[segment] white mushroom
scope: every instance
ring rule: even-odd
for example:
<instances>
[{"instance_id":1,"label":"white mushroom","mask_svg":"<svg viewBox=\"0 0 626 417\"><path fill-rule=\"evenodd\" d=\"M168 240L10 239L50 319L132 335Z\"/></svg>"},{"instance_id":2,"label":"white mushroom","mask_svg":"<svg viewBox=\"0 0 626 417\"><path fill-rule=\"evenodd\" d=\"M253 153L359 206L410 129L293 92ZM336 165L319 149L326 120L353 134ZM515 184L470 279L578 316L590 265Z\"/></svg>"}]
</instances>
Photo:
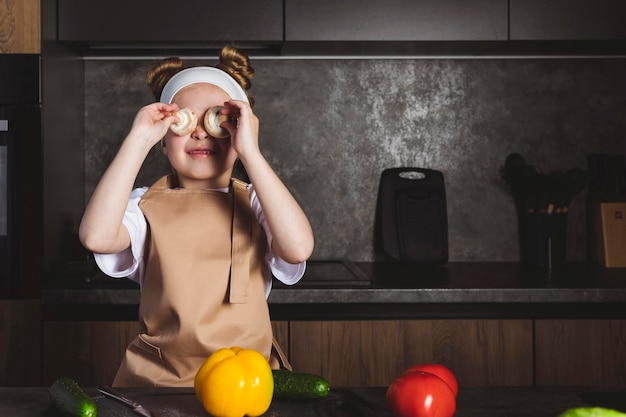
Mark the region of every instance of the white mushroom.
<instances>
[{"instance_id":1,"label":"white mushroom","mask_svg":"<svg viewBox=\"0 0 626 417\"><path fill-rule=\"evenodd\" d=\"M206 113L204 119L204 125L206 130L212 137L217 138L227 138L230 134L228 130L220 127L221 123L228 120L228 116L220 114L220 112L223 108L223 106L216 106L209 109Z\"/></svg>"},{"instance_id":2,"label":"white mushroom","mask_svg":"<svg viewBox=\"0 0 626 417\"><path fill-rule=\"evenodd\" d=\"M184 136L194 131L197 125L197 116L193 110L187 108L179 109L176 115L179 119L179 123L170 125L170 128L175 135L179 136Z\"/></svg>"}]
</instances>

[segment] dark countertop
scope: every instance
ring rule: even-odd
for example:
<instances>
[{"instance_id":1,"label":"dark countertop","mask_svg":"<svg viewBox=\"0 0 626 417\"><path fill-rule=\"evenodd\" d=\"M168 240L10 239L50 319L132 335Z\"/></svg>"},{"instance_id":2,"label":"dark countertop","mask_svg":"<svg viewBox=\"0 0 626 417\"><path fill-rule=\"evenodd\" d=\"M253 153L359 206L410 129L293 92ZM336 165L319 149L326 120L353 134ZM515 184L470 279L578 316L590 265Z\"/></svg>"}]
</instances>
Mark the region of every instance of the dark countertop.
<instances>
[{"instance_id":1,"label":"dark countertop","mask_svg":"<svg viewBox=\"0 0 626 417\"><path fill-rule=\"evenodd\" d=\"M555 417L570 407L601 406L617 409L626 412L626 387L605 388L583 387L507 387L461 388L457 400L456 417L497 417L501 416L516 417ZM274 401L264 417L314 417L352 416L367 417L390 417L385 404L386 387L370 388L331 389L331 394L326 399L314 401L292 402ZM207 417L208 415L195 397L192 389L163 389L119 389L127 397L140 403L154 413L156 417ZM0 388L0 415L16 417L60 417L51 407L47 388ZM92 388L84 389L95 401L99 416L114 417L127 417L136 416L130 408L105 397Z\"/></svg>"},{"instance_id":2,"label":"dark countertop","mask_svg":"<svg viewBox=\"0 0 626 417\"><path fill-rule=\"evenodd\" d=\"M626 309L617 307L626 302L626 268L606 268L592 263L569 263L564 270L548 274L544 271L525 271L515 262L474 262L452 263L437 267L423 267L386 263L356 263L345 261L309 262L304 278L295 286L286 286L275 280L268 302L273 315L281 319L296 318L309 319L335 317L357 318L362 317L382 318L387 317L460 316L559 317L572 317L578 315L593 317L626 317ZM49 311L57 307L96 305L112 305L134 308L139 304L140 293L137 285L125 279L120 280L106 277L96 271L84 279L71 281L44 289L42 293L42 303Z\"/></svg>"}]
</instances>

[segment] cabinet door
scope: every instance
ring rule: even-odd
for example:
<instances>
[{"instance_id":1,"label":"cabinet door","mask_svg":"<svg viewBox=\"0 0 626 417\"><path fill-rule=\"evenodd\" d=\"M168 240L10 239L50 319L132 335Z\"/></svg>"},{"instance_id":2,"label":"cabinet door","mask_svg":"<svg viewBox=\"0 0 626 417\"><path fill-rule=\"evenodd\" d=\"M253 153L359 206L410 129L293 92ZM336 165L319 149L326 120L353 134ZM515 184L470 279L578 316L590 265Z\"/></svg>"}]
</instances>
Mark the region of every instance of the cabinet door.
<instances>
[{"instance_id":1,"label":"cabinet door","mask_svg":"<svg viewBox=\"0 0 626 417\"><path fill-rule=\"evenodd\" d=\"M17 1L0 1L0 53L19 53L38 54L41 52L40 41L41 36L40 21L40 0L21 0Z\"/></svg>"},{"instance_id":2,"label":"cabinet door","mask_svg":"<svg viewBox=\"0 0 626 417\"><path fill-rule=\"evenodd\" d=\"M104 321L100 322L74 321L50 321L43 323L43 384L48 385L61 376L71 377L84 386L110 385L112 383L127 346L136 336L140 331L138 322Z\"/></svg>"},{"instance_id":3,"label":"cabinet door","mask_svg":"<svg viewBox=\"0 0 626 417\"><path fill-rule=\"evenodd\" d=\"M536 342L536 385L564 385L611 386L626 385L626 320L537 320L535 332Z\"/></svg>"},{"instance_id":4,"label":"cabinet door","mask_svg":"<svg viewBox=\"0 0 626 417\"><path fill-rule=\"evenodd\" d=\"M217 41L227 43L234 41L283 41L283 9L281 0L243 0L235 2L227 2L215 0L206 0L197 2L185 1L145 0L111 0L94 2L81 0L58 0L58 40L74 42L114 42L118 43L151 42L159 42L160 46L167 47L167 43L190 42L205 43Z\"/></svg>"},{"instance_id":5,"label":"cabinet door","mask_svg":"<svg viewBox=\"0 0 626 417\"><path fill-rule=\"evenodd\" d=\"M44 354L43 363L43 384L48 385L61 376L68 376L85 386L111 385L129 343L140 333L140 327L138 321L46 321L43 326L43 350ZM285 352L288 352L288 322L272 322L274 336ZM39 363L34 363L35 369L40 370ZM34 346L39 350L39 342Z\"/></svg>"},{"instance_id":6,"label":"cabinet door","mask_svg":"<svg viewBox=\"0 0 626 417\"><path fill-rule=\"evenodd\" d=\"M532 320L408 320L386 321L332 321L290 322L290 352L292 365L296 371L310 372L325 376L333 386L386 386L413 364L438 362L447 366L456 374L460 386L518 385L532 385Z\"/></svg>"},{"instance_id":7,"label":"cabinet door","mask_svg":"<svg viewBox=\"0 0 626 417\"><path fill-rule=\"evenodd\" d=\"M15 387L32 386L41 386L41 333L40 300L0 300L0 386L11 386Z\"/></svg>"},{"instance_id":8,"label":"cabinet door","mask_svg":"<svg viewBox=\"0 0 626 417\"><path fill-rule=\"evenodd\" d=\"M317 1L299 0L285 0L285 41L412 41L461 40L507 40L507 0L391 0L387 1L367 0L321 0Z\"/></svg>"},{"instance_id":9,"label":"cabinet door","mask_svg":"<svg viewBox=\"0 0 626 417\"><path fill-rule=\"evenodd\" d=\"M626 39L626 3L622 0L510 0L510 40L599 40Z\"/></svg>"}]
</instances>

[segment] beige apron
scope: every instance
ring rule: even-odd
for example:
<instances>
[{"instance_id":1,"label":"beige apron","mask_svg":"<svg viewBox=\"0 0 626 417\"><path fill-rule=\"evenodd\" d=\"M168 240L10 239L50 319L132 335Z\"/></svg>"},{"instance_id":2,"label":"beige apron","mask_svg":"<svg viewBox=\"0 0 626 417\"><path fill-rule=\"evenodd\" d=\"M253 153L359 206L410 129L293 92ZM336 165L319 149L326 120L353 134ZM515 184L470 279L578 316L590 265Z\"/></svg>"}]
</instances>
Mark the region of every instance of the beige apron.
<instances>
[{"instance_id":1,"label":"beige apron","mask_svg":"<svg viewBox=\"0 0 626 417\"><path fill-rule=\"evenodd\" d=\"M210 354L219 348L236 346L258 350L269 360L273 368L291 368L280 348L273 340L262 269L267 243L266 236L251 210L246 183L233 179L229 193L205 190L172 189L167 176L157 181L144 195L139 204L147 220L149 229L144 260L146 264L139 310L139 319L142 333L129 345L114 381L113 386L140 387L169 386L192 386L195 373Z\"/></svg>"}]
</instances>

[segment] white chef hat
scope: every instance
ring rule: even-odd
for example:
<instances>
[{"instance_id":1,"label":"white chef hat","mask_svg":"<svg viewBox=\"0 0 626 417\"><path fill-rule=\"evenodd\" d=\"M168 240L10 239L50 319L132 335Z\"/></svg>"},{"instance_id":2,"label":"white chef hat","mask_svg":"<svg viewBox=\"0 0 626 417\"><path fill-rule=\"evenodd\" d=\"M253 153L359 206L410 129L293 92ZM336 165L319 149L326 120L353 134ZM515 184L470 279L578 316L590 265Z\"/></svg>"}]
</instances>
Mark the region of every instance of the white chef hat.
<instances>
[{"instance_id":1,"label":"white chef hat","mask_svg":"<svg viewBox=\"0 0 626 417\"><path fill-rule=\"evenodd\" d=\"M188 68L177 73L166 83L161 94L160 101L164 103L171 103L175 94L183 88L192 84L199 83L206 83L215 85L221 88L233 99L249 102L246 94L242 87L229 75L225 72L217 68L204 66Z\"/></svg>"}]
</instances>

